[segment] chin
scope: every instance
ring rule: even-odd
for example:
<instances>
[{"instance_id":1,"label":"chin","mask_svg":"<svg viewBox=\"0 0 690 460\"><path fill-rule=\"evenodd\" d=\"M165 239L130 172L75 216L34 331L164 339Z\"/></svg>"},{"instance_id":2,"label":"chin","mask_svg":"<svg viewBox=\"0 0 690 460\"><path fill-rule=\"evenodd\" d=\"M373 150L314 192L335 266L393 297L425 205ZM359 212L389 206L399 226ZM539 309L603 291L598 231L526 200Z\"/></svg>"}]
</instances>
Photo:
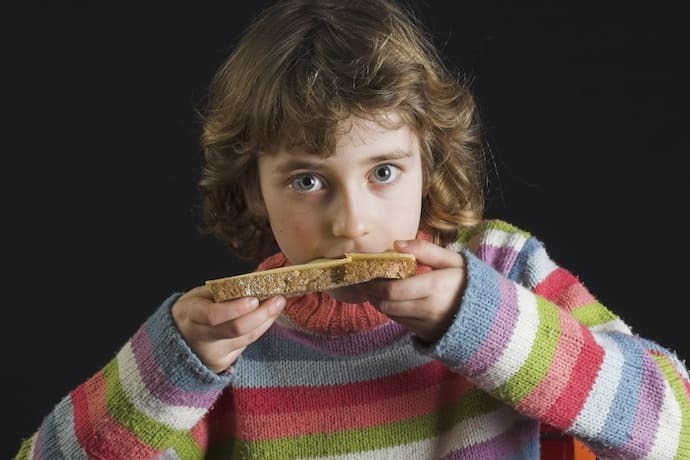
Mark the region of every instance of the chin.
<instances>
[{"instance_id":1,"label":"chin","mask_svg":"<svg viewBox=\"0 0 690 460\"><path fill-rule=\"evenodd\" d=\"M368 300L359 285L350 285L352 286L347 286L333 289L326 291L328 295L341 302L348 303L358 304L366 302Z\"/></svg>"}]
</instances>

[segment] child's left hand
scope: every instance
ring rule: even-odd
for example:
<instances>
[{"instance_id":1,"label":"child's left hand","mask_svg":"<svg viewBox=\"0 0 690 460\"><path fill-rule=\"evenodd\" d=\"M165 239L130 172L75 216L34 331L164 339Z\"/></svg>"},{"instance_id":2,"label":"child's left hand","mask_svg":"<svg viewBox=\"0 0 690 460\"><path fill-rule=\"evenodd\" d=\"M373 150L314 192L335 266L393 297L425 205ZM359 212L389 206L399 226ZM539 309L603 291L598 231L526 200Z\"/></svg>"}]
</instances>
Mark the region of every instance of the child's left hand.
<instances>
[{"instance_id":1,"label":"child's left hand","mask_svg":"<svg viewBox=\"0 0 690 460\"><path fill-rule=\"evenodd\" d=\"M407 327L421 339L430 343L437 341L449 328L457 312L466 283L466 263L462 255L424 240L412 240L408 241L397 241L395 247L396 251L414 254L419 264L429 266L431 270L404 280L375 280L361 285L362 292L375 307L395 321Z\"/></svg>"}]
</instances>

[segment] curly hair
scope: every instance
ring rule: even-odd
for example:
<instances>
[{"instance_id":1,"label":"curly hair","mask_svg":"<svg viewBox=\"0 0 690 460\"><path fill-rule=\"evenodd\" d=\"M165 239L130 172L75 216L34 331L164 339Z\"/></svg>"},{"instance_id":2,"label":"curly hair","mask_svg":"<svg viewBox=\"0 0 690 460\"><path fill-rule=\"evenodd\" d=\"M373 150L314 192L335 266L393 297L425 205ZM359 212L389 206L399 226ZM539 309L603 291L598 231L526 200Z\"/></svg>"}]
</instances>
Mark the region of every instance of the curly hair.
<instances>
[{"instance_id":1,"label":"curly hair","mask_svg":"<svg viewBox=\"0 0 690 460\"><path fill-rule=\"evenodd\" d=\"M277 2L257 17L210 82L200 141L205 160L199 185L203 201L203 218L208 230L223 239L234 254L242 258L266 257L275 244L268 219L263 208L257 169L257 156L283 148L301 148L318 155L330 155L333 150L339 124L352 115L383 122L378 115L393 111L418 134L421 144L424 188L420 229L429 233L434 241L444 245L454 240L460 228L475 225L482 217L484 205L484 168L481 125L476 104L467 84L451 75L430 38L412 11L390 0L287 0Z\"/></svg>"}]
</instances>

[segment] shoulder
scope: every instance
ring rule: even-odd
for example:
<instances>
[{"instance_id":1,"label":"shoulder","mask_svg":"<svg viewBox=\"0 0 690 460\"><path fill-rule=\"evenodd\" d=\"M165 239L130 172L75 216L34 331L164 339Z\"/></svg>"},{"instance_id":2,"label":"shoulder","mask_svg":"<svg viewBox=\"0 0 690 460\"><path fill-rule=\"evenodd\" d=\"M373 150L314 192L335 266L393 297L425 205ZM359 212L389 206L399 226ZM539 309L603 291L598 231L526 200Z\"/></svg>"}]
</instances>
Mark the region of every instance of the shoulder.
<instances>
[{"instance_id":1,"label":"shoulder","mask_svg":"<svg viewBox=\"0 0 690 460\"><path fill-rule=\"evenodd\" d=\"M499 219L487 219L474 226L461 229L454 245L459 250L464 249L468 249L474 252L482 245L488 245L498 247L510 247L519 251L532 236L530 233L514 225Z\"/></svg>"}]
</instances>

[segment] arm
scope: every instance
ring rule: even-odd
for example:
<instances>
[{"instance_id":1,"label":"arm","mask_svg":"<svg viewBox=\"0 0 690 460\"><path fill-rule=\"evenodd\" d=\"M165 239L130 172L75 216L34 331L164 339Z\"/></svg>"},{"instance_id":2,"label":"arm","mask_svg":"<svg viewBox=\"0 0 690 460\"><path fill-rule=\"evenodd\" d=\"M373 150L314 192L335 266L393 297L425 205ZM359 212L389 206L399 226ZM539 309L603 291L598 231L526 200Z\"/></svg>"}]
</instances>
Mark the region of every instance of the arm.
<instances>
[{"instance_id":1,"label":"arm","mask_svg":"<svg viewBox=\"0 0 690 460\"><path fill-rule=\"evenodd\" d=\"M17 455L17 459L32 458L152 458L167 449L173 449L180 458L199 458L205 446L203 434L198 423L231 380L231 375L217 375L204 366L188 347L172 321L170 309L179 296L175 295L167 299L103 369L71 392L45 418L35 434L24 441Z\"/></svg>"},{"instance_id":2,"label":"arm","mask_svg":"<svg viewBox=\"0 0 690 460\"><path fill-rule=\"evenodd\" d=\"M622 321L597 301L573 275L556 265L548 256L541 243L531 236L500 222L488 222L461 237L459 247L466 259L467 282L457 316L444 336L426 350L450 367L466 375L481 388L524 413L574 435L588 443L595 451L604 456L667 458L687 458L690 454L690 384L687 371L675 354L652 342L634 335Z\"/></svg>"}]
</instances>

